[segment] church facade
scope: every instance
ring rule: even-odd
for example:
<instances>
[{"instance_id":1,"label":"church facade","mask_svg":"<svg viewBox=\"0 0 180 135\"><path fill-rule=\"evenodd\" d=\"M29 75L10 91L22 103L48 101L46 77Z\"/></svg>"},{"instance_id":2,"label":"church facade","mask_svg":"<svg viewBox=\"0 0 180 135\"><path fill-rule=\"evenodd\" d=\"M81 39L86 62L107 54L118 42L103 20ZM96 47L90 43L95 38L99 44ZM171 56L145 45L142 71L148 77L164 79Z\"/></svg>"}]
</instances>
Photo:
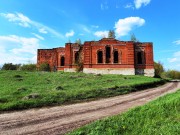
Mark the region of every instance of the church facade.
<instances>
[{"instance_id":1,"label":"church facade","mask_svg":"<svg viewBox=\"0 0 180 135\"><path fill-rule=\"evenodd\" d=\"M62 71L67 72L76 72L77 70L81 70L85 73L104 74L111 74L134 75L142 75L154 77L154 71L153 48L153 44L150 42L142 42L124 41L120 41L113 38L104 38L98 41L87 41L83 44L73 43L66 43L64 47L55 48L49 49L38 49L37 56L37 67L43 63L48 63L52 70Z\"/></svg>"}]
</instances>

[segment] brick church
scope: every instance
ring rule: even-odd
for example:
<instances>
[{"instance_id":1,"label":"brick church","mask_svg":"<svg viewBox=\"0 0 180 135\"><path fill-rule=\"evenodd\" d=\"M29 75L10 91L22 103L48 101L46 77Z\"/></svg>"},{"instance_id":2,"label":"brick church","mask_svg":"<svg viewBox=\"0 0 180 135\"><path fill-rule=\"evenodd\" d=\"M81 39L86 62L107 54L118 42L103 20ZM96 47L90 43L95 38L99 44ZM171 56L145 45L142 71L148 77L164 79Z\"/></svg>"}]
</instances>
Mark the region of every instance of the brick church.
<instances>
[{"instance_id":1,"label":"brick church","mask_svg":"<svg viewBox=\"0 0 180 135\"><path fill-rule=\"evenodd\" d=\"M62 71L67 72L74 72L81 69L84 73L105 74L112 74L135 75L142 75L154 77L154 71L153 50L153 46L151 42L146 42L120 41L113 38L104 38L98 41L87 41L83 44L73 43L65 43L65 47L61 47L49 49L38 49L37 60L37 66L45 62L49 64L52 70Z\"/></svg>"}]
</instances>

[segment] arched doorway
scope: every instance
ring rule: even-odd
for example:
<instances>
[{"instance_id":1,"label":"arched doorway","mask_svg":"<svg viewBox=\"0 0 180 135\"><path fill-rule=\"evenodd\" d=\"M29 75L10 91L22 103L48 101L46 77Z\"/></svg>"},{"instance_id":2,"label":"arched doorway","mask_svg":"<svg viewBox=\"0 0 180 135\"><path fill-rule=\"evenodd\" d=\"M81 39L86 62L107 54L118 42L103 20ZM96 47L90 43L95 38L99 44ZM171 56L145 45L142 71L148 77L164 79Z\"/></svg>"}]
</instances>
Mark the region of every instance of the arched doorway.
<instances>
[{"instance_id":1,"label":"arched doorway","mask_svg":"<svg viewBox=\"0 0 180 135\"><path fill-rule=\"evenodd\" d=\"M143 64L143 52L137 52L137 64Z\"/></svg>"},{"instance_id":2,"label":"arched doorway","mask_svg":"<svg viewBox=\"0 0 180 135\"><path fill-rule=\"evenodd\" d=\"M60 60L60 66L64 66L65 64L65 57L63 55Z\"/></svg>"},{"instance_id":3,"label":"arched doorway","mask_svg":"<svg viewBox=\"0 0 180 135\"><path fill-rule=\"evenodd\" d=\"M111 54L111 50L110 46L106 46L106 63L110 63L111 61L110 62Z\"/></svg>"}]
</instances>

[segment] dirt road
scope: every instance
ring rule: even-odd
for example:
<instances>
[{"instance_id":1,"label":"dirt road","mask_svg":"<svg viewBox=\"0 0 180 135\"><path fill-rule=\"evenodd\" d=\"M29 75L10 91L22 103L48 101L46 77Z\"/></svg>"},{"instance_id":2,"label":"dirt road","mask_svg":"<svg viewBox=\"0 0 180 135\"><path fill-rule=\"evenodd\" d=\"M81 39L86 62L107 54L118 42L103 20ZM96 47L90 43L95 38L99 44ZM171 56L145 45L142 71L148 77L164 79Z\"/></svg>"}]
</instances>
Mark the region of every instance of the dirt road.
<instances>
[{"instance_id":1,"label":"dirt road","mask_svg":"<svg viewBox=\"0 0 180 135\"><path fill-rule=\"evenodd\" d=\"M148 89L144 91L135 92L130 94L117 96L112 98L102 99L101 100L75 104L71 105L56 107L45 108L37 109L32 109L24 111L0 114L0 135L31 134L35 135L52 134L50 135L57 134L63 134L74 129L91 122L95 120L100 119L104 117L113 115L121 113L133 107L137 106L142 105L154 99L167 93L176 91L180 86L180 82L171 82L157 88L152 89Z\"/></svg>"}]
</instances>

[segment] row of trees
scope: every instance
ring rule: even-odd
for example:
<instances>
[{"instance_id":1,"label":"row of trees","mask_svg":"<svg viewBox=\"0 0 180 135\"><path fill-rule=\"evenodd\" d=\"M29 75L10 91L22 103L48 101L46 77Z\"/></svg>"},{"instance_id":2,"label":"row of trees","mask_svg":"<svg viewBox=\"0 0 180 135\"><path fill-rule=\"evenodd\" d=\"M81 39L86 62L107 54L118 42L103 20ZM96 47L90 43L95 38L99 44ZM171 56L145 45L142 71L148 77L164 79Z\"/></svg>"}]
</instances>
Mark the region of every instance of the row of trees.
<instances>
[{"instance_id":1,"label":"row of trees","mask_svg":"<svg viewBox=\"0 0 180 135\"><path fill-rule=\"evenodd\" d=\"M51 71L50 67L48 63L44 63L40 64L39 68L37 68L36 64L22 64L24 65L18 64L6 63L2 66L1 70L14 70L29 71L38 71L36 70L41 71Z\"/></svg>"},{"instance_id":2,"label":"row of trees","mask_svg":"<svg viewBox=\"0 0 180 135\"><path fill-rule=\"evenodd\" d=\"M160 78L168 79L166 78L175 79L180 79L180 72L175 70L169 70L165 71L165 70L162 63L160 62L157 63L157 62L154 63L155 73L155 77Z\"/></svg>"}]
</instances>

